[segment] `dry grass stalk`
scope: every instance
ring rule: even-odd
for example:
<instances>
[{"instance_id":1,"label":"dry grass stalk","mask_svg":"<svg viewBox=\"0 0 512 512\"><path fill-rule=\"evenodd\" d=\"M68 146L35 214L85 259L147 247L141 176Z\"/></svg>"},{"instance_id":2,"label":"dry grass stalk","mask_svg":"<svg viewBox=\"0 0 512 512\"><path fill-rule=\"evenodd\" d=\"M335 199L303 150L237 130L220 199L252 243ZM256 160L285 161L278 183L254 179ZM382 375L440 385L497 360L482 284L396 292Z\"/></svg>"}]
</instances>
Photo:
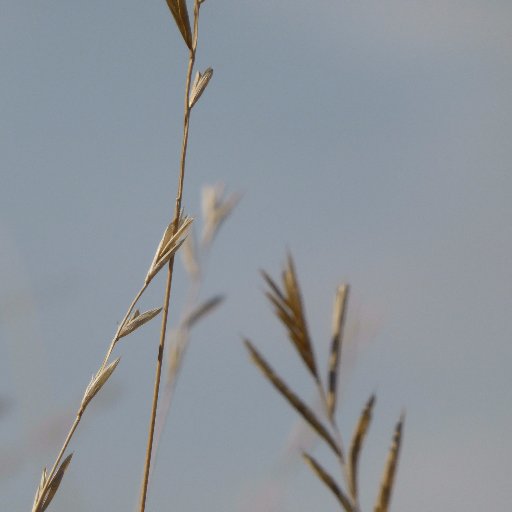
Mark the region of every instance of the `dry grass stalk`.
<instances>
[{"instance_id":1,"label":"dry grass stalk","mask_svg":"<svg viewBox=\"0 0 512 512\"><path fill-rule=\"evenodd\" d=\"M359 458L365 437L367 433L371 420L372 412L375 401L375 395L372 395L368 401L360 416L359 420L353 435L350 447L348 460L349 464L348 468L349 470L349 489L352 497L356 499L358 495L358 468Z\"/></svg>"},{"instance_id":2,"label":"dry grass stalk","mask_svg":"<svg viewBox=\"0 0 512 512\"><path fill-rule=\"evenodd\" d=\"M354 509L349 499L340 488L333 477L310 455L306 453L303 453L304 459L318 477L331 491L336 497L346 512L354 512Z\"/></svg>"},{"instance_id":3,"label":"dry grass stalk","mask_svg":"<svg viewBox=\"0 0 512 512\"><path fill-rule=\"evenodd\" d=\"M395 428L392 444L388 456L382 479L379 495L375 507L375 512L388 512L398 461L402 438L402 432L404 419L404 415L402 415Z\"/></svg>"},{"instance_id":4,"label":"dry grass stalk","mask_svg":"<svg viewBox=\"0 0 512 512\"><path fill-rule=\"evenodd\" d=\"M340 450L338 445L326 428L310 409L285 383L275 372L250 342L249 340L245 340L245 344L250 353L251 357L253 361L267 378L275 387L301 415L318 434L327 443L338 457L340 454Z\"/></svg>"},{"instance_id":5,"label":"dry grass stalk","mask_svg":"<svg viewBox=\"0 0 512 512\"><path fill-rule=\"evenodd\" d=\"M189 49L189 59L185 87L183 133L177 196L176 197L172 233L172 237L176 237L183 224L180 217L184 183L186 158L187 152L191 111L190 100L192 81L192 75L195 63L198 37L199 16L201 1L194 0L194 19L192 36L189 38L190 30L185 0L167 0L171 11ZM150 417L145 461L140 500L140 512L144 512L145 509L151 464L160 386L160 382L165 344L171 290L173 277L174 257L174 252L168 260L168 270L163 305L162 321L155 373L153 396Z\"/></svg>"},{"instance_id":6,"label":"dry grass stalk","mask_svg":"<svg viewBox=\"0 0 512 512\"><path fill-rule=\"evenodd\" d=\"M134 297L109 346L103 362L98 371L93 377L86 389L75 418L50 472L46 475L46 468L43 472L43 476L46 476L44 485L39 484L36 494L36 499L33 506L33 511L42 512L41 505L46 502L45 508L49 505L48 494L51 485L54 490L51 499L59 487L54 483L54 477L58 472L62 468L63 464L59 466L63 456L79 424L87 406L96 395L106 382L118 364L119 359L109 364L109 358L117 342L120 338L120 334L127 323L136 304L143 294L147 287L147 283L145 283ZM64 460L67 461L61 474L67 467L71 459L69 456ZM60 475L59 484L62 477Z\"/></svg>"},{"instance_id":7,"label":"dry grass stalk","mask_svg":"<svg viewBox=\"0 0 512 512\"><path fill-rule=\"evenodd\" d=\"M326 389L318 375L310 338L307 329L298 280L291 256L289 256L283 274L283 289L279 288L272 278L263 271L263 276L270 289L266 294L274 307L276 316L286 327L288 335L309 372L313 374L320 398L324 407L325 417L334 436L327 429L321 419L316 416L299 396L290 389L249 341L244 341L253 361L263 374L313 428L334 452L338 459L345 488L349 490L350 498L343 492L342 487L311 455L305 454L305 459L320 479L335 495L344 509L351 512L360 512L359 495L357 476L359 458L370 422L375 399L373 395L367 403L360 417L353 436L348 459L345 460L342 440L335 416L338 377L344 326L347 308L349 286L345 285L338 287L333 312L333 328ZM394 443L389 456L378 501L380 508L376 508L374 512L386 512L393 482L399 450L402 425L402 420L397 427Z\"/></svg>"},{"instance_id":8,"label":"dry grass stalk","mask_svg":"<svg viewBox=\"0 0 512 512\"><path fill-rule=\"evenodd\" d=\"M54 498L73 455L63 456L87 406L109 379L119 362L119 358L109 363L110 356L117 342L149 321L163 310L145 463L140 502L140 512L145 510L159 392L162 361L164 350L175 254L186 239L192 219L183 215L181 211L191 110L200 98L212 77L213 69L207 68L204 73L198 72L192 84L192 74L195 63L198 34L199 10L204 0L194 0L193 30L191 29L186 0L166 0L189 52L185 91L183 131L179 178L173 220L164 233L142 286L130 305L113 338L100 368L87 386L75 419L49 474L44 468L34 499L33 512L44 512ZM357 480L358 459L370 420L374 397L371 398L361 416L351 445L348 474L344 459L341 438L334 418L343 329L346 310L348 287L339 287L334 308L332 343L327 382L329 387L324 389L317 367L308 328L299 285L292 259L290 255L282 277L282 291L265 272L264 276L270 289L267 294L275 309L276 314L287 329L288 335L308 370L314 376L326 413L326 419L336 436L331 435L328 429L299 396L286 385L248 340L246 344L253 360L267 378L336 454L344 471L345 483L350 490L352 502L344 493L333 477L310 455L304 454L305 459L325 485L332 491L346 511L359 512ZM222 189L217 188L204 195L203 206L207 220L203 234L203 245L207 247L223 222L238 202L240 196L232 196L227 199L222 198ZM384 473L375 512L387 512L396 470L401 441L403 418L398 422ZM166 264L168 269L163 306L141 313L131 313L149 284ZM176 377L180 367L190 327L220 304L221 298L215 297L202 304L183 321L183 331L186 335L176 347L173 369Z\"/></svg>"},{"instance_id":9,"label":"dry grass stalk","mask_svg":"<svg viewBox=\"0 0 512 512\"><path fill-rule=\"evenodd\" d=\"M191 50L191 55L187 77L184 134L180 171L180 176L174 217L174 221L167 227L159 244L151 265L141 288L132 301L109 346L100 368L87 387L73 423L60 450L55 462L49 474L43 473L44 483L39 484L33 508L34 511L41 512L46 508L57 489L64 471L71 460L69 456L64 460L65 464L59 465L70 442L80 422L86 407L106 382L118 364L119 359L109 364L110 356L120 338L124 337L151 320L163 309L164 311L162 326L166 325L172 274L172 266L176 252L184 242L192 220L188 217L180 215L186 150L188 137L188 125L190 110L188 106L188 99L190 91L190 78L195 58L195 46L197 42L197 23L200 3L196 0L194 11L194 36L191 35L185 0L169 0L168 4L187 45ZM139 314L132 315L132 311L152 280L167 263L169 268L164 306ZM163 353L163 340L165 336L165 328L163 328L159 350L159 362L161 366L161 353ZM156 401L153 399L153 407L156 413Z\"/></svg>"},{"instance_id":10,"label":"dry grass stalk","mask_svg":"<svg viewBox=\"0 0 512 512\"><path fill-rule=\"evenodd\" d=\"M349 285L342 285L338 287L335 299L333 310L333 319L331 347L329 361L328 376L327 405L330 416L334 416L336 406L338 375L340 365L343 333L346 315L348 301Z\"/></svg>"}]
</instances>

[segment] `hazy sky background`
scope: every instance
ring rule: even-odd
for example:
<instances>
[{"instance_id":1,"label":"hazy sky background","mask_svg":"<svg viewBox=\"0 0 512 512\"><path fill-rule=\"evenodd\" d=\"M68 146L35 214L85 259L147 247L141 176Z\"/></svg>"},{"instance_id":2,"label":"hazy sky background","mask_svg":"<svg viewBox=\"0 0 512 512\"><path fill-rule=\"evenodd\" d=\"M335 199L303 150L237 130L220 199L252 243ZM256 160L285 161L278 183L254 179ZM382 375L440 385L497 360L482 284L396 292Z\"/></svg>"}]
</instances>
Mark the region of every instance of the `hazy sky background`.
<instances>
[{"instance_id":1,"label":"hazy sky background","mask_svg":"<svg viewBox=\"0 0 512 512\"><path fill-rule=\"evenodd\" d=\"M343 362L341 424L347 438L369 393L377 391L377 405L362 462L363 506L371 510L395 422L403 407L407 413L403 450L393 502L393 511L510 511L512 460L512 170L512 4L506 0L258 1L206 0L202 10L197 65L214 67L214 77L193 113L184 205L199 220L201 186L218 182L245 195L232 217L223 227L209 262L203 297L223 291L228 298L222 309L196 329L158 458L148 504L150 511L296 512L337 510L336 502L302 463L290 443L297 417L249 362L240 337L249 336L287 380L313 402L313 388L264 299L259 268L277 276L289 248L295 256L318 356L325 362L333 294L339 281L349 280L353 290ZM52 464L91 374L96 370L119 320L140 284L172 209L181 136L182 100L187 54L164 1L2 1L0 24L0 156L0 510L29 511L42 466ZM122 361L101 397L90 406L69 449L76 453L51 511L132 510L139 496L158 332L157 321L118 345ZM147 309L160 304L163 282L159 279L142 302ZM181 264L173 292L178 304L187 287ZM320 448L315 453L332 468L330 455Z\"/></svg>"}]
</instances>

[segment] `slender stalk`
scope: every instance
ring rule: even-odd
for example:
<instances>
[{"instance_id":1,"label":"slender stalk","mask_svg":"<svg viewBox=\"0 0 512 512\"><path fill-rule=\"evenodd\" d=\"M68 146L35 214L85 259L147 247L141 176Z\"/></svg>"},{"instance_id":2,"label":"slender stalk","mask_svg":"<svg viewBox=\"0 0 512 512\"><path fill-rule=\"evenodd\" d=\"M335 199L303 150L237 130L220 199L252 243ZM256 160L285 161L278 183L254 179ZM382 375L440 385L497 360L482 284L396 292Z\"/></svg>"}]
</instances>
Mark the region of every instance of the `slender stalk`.
<instances>
[{"instance_id":1,"label":"slender stalk","mask_svg":"<svg viewBox=\"0 0 512 512\"><path fill-rule=\"evenodd\" d=\"M84 410L80 409L70 429L61 449L53 466L49 474L47 480L49 484L54 474L55 473L69 443L80 421L83 411Z\"/></svg>"},{"instance_id":2,"label":"slender stalk","mask_svg":"<svg viewBox=\"0 0 512 512\"><path fill-rule=\"evenodd\" d=\"M149 475L151 464L153 442L157 409L158 405L159 391L163 356L165 345L166 332L173 275L174 261L174 255L169 262L166 286L165 290L160 339L157 358L152 405L150 418L145 463L140 502L140 512L144 512L146 503ZM189 59L186 80L184 106L184 115L183 132L178 189L176 199L174 215L174 234L178 230L179 223L184 183L185 168L188 140L190 116L191 109L189 106L189 102L192 74L195 62L195 56L197 44L200 1L195 0L194 5L194 22L192 47L189 53Z\"/></svg>"}]
</instances>

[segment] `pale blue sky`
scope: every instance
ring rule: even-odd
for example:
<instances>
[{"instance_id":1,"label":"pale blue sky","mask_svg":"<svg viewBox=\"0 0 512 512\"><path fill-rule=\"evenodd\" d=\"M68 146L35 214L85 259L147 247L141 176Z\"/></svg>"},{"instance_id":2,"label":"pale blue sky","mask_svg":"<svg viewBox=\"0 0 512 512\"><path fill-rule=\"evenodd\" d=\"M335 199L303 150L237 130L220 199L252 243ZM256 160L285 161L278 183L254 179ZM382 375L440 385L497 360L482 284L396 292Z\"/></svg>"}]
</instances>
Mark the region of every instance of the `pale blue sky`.
<instances>
[{"instance_id":1,"label":"pale blue sky","mask_svg":"<svg viewBox=\"0 0 512 512\"><path fill-rule=\"evenodd\" d=\"M198 66L214 68L214 77L193 114L185 196L185 210L198 217L201 186L221 181L245 196L218 238L210 261L204 296L223 291L229 299L220 311L196 330L159 457L150 494L149 510L250 512L337 511L336 503L297 458L283 455L297 418L249 363L241 343L241 334L251 337L284 376L311 399L314 392L263 298L259 268L277 276L289 248L295 255L319 357L325 356L334 288L342 279L352 283L349 328L354 334L345 346L340 421L347 437L368 394L376 390L379 399L362 464L363 505L370 511L395 422L403 407L407 412L404 446L393 503L395 512L510 510L512 362L512 96L512 5L506 0L347 2L339 0L233 2L206 0L202 12ZM85 2L3 0L0 22L0 152L2 164L0 202L0 510L28 511L43 465L52 463L78 401L132 295L136 292L172 208L179 151L186 53L164 0ZM139 494L158 326L156 322L118 347L123 360L101 398L92 405L71 446L75 456L51 511L132 510ZM160 302L162 283L156 283L143 303L151 308ZM176 298L183 296L185 279L182 271L176 279Z\"/></svg>"}]
</instances>

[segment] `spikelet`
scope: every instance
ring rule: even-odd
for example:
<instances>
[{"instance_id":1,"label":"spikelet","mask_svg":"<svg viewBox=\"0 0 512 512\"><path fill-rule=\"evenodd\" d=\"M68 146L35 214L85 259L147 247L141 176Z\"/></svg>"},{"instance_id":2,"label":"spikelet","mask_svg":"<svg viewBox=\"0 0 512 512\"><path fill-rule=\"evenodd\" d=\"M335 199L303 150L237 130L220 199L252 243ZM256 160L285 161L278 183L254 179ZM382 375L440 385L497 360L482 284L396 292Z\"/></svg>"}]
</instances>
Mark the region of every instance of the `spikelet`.
<instances>
[{"instance_id":1,"label":"spikelet","mask_svg":"<svg viewBox=\"0 0 512 512\"><path fill-rule=\"evenodd\" d=\"M159 314L162 309L161 307L159 308L155 308L140 314L139 310L136 310L133 314L128 320L122 327L117 335L116 339L119 339L131 333L152 319Z\"/></svg>"},{"instance_id":2,"label":"spikelet","mask_svg":"<svg viewBox=\"0 0 512 512\"><path fill-rule=\"evenodd\" d=\"M380 490L374 510L376 512L388 512L395 475L398 461L402 438L402 432L404 419L404 415L402 414L395 428L392 444L388 454L388 456L382 478Z\"/></svg>"},{"instance_id":3,"label":"spikelet","mask_svg":"<svg viewBox=\"0 0 512 512\"><path fill-rule=\"evenodd\" d=\"M195 77L189 99L189 108L192 108L197 102L203 93L207 86L213 74L213 69L209 67L202 74L198 71Z\"/></svg>"},{"instance_id":4,"label":"spikelet","mask_svg":"<svg viewBox=\"0 0 512 512\"><path fill-rule=\"evenodd\" d=\"M275 313L281 321L287 330L289 337L306 366L313 375L317 381L319 381L314 354L313 352L304 312L300 290L291 254L282 275L283 290L280 289L267 273L261 272L269 287L269 291L265 294L274 307Z\"/></svg>"},{"instance_id":5,"label":"spikelet","mask_svg":"<svg viewBox=\"0 0 512 512\"><path fill-rule=\"evenodd\" d=\"M43 470L40 482L36 491L36 492L33 505L32 512L34 512L38 510L38 506L41 499L42 494L47 482L47 476L48 478L46 467Z\"/></svg>"},{"instance_id":6,"label":"spikelet","mask_svg":"<svg viewBox=\"0 0 512 512\"><path fill-rule=\"evenodd\" d=\"M153 260L145 279L145 283L148 284L154 277L171 258L183 243L189 231L193 219L187 216L180 216L178 228L174 234L174 222L171 222L166 229L157 249Z\"/></svg>"},{"instance_id":7,"label":"spikelet","mask_svg":"<svg viewBox=\"0 0 512 512\"><path fill-rule=\"evenodd\" d=\"M338 457L341 457L341 452L337 444L327 429L311 410L285 383L274 371L263 357L248 340L245 340L245 344L250 354L253 361L265 376L296 410L309 424L317 433L330 447Z\"/></svg>"},{"instance_id":8,"label":"spikelet","mask_svg":"<svg viewBox=\"0 0 512 512\"><path fill-rule=\"evenodd\" d=\"M71 452L63 461L49 483L47 481L46 468L43 472L41 482L36 493L36 498L31 512L44 512L50 504L58 489L67 468L73 455ZM42 483L44 479L45 484Z\"/></svg>"},{"instance_id":9,"label":"spikelet","mask_svg":"<svg viewBox=\"0 0 512 512\"><path fill-rule=\"evenodd\" d=\"M349 490L354 500L357 500L358 492L358 468L359 458L363 443L371 421L372 413L375 401L375 395L372 395L366 404L361 414L353 435L349 451L348 468L348 478Z\"/></svg>"},{"instance_id":10,"label":"spikelet","mask_svg":"<svg viewBox=\"0 0 512 512\"><path fill-rule=\"evenodd\" d=\"M107 366L102 368L92 377L90 382L86 389L80 408L81 414L90 402L103 386L110 377L113 372L117 366L121 358L117 358L116 360L111 363Z\"/></svg>"},{"instance_id":11,"label":"spikelet","mask_svg":"<svg viewBox=\"0 0 512 512\"><path fill-rule=\"evenodd\" d=\"M330 352L327 383L328 381L327 400L328 409L331 419L334 415L336 406L338 375L340 366L343 332L346 315L349 289L349 285L342 285L338 287L334 303L332 324L332 339Z\"/></svg>"}]
</instances>

